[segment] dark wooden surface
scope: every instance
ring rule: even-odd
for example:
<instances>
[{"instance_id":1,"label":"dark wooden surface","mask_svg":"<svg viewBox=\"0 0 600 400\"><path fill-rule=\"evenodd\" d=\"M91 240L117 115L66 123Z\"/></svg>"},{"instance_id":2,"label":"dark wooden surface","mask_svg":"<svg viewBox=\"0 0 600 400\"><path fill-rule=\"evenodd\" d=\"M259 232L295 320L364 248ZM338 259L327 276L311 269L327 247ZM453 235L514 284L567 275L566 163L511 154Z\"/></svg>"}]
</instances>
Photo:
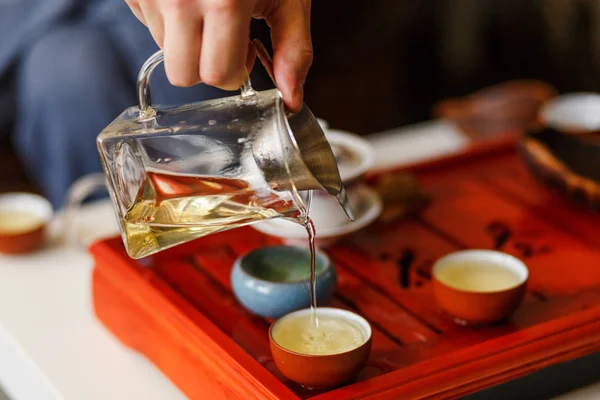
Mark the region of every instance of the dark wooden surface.
<instances>
[{"instance_id":1,"label":"dark wooden surface","mask_svg":"<svg viewBox=\"0 0 600 400\"><path fill-rule=\"evenodd\" d=\"M434 201L419 218L386 225L374 225L329 250L339 275L334 306L352 309L369 319L374 329L373 351L369 362L354 384L327 392L308 391L284 379L273 366L268 346L267 330L270 322L249 314L234 300L228 278L234 258L256 247L278 243L248 227L203 238L138 262L128 259L119 237L92 246L96 264L93 281L95 310L100 320L126 345L144 353L191 398L226 398L243 394L252 398L422 398L455 398L600 349L600 246L600 216L559 199L531 179L510 143L499 147L487 145L466 156L417 166L412 169ZM507 323L475 329L456 326L441 313L431 296L430 268L437 257L460 248L497 248L523 258L530 270L530 287L524 303Z\"/></svg>"}]
</instances>

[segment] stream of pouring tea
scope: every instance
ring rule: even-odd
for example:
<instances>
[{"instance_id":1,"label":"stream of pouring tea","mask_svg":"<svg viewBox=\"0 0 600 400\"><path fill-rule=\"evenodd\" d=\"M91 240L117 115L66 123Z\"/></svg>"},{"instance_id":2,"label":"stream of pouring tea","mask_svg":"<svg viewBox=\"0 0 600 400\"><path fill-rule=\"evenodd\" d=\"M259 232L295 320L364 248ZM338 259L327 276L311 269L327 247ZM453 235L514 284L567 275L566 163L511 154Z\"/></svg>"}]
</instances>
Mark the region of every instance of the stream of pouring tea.
<instances>
[{"instance_id":1,"label":"stream of pouring tea","mask_svg":"<svg viewBox=\"0 0 600 400\"><path fill-rule=\"evenodd\" d=\"M313 191L308 191L306 201L305 203L296 191L294 193L297 202L300 206L301 215L293 220L295 222L300 224L306 229L309 246L309 254L310 260L309 264L310 268L310 280L309 287L311 316L311 321L314 326L318 327L317 307L316 286L316 254L315 239L316 233L314 224L309 215L309 211L312 200Z\"/></svg>"},{"instance_id":2,"label":"stream of pouring tea","mask_svg":"<svg viewBox=\"0 0 600 400\"><path fill-rule=\"evenodd\" d=\"M314 323L318 328L318 320L316 312L317 307L316 290L316 267L315 230L313 221L307 216L303 222L303 226L304 226L307 232L308 240L309 244L310 260L310 299L311 315Z\"/></svg>"}]
</instances>

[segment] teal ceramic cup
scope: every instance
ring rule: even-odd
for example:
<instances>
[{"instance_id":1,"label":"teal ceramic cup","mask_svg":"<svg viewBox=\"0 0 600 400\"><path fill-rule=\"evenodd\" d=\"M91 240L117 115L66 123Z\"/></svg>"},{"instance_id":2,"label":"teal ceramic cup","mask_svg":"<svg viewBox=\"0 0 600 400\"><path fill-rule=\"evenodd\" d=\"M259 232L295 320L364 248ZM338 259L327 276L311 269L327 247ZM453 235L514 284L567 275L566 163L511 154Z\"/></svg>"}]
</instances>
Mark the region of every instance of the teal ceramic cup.
<instances>
[{"instance_id":1,"label":"teal ceramic cup","mask_svg":"<svg viewBox=\"0 0 600 400\"><path fill-rule=\"evenodd\" d=\"M291 312L309 307L310 303L309 281L310 275L310 257L307 249L289 246L276 246L262 248L249 253L237 259L231 273L231 283L234 295L243 306L251 312L262 317L277 318ZM332 298L335 290L337 277L334 266L327 255L317 250L316 259L316 274L317 278L316 293L318 306L326 306Z\"/></svg>"}]
</instances>

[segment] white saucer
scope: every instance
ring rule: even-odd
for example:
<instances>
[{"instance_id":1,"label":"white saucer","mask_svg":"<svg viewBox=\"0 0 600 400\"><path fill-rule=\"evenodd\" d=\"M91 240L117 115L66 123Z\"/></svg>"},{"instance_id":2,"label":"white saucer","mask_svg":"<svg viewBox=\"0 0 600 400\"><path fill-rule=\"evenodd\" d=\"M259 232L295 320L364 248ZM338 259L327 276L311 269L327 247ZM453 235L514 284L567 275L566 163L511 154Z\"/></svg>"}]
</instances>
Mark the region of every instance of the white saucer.
<instances>
[{"instance_id":1,"label":"white saucer","mask_svg":"<svg viewBox=\"0 0 600 400\"><path fill-rule=\"evenodd\" d=\"M351 183L364 175L374 164L375 160L374 151L371 144L366 140L357 135L345 131L330 129L326 129L325 132L326 137L331 146L337 162L342 181L346 184Z\"/></svg>"},{"instance_id":2,"label":"white saucer","mask_svg":"<svg viewBox=\"0 0 600 400\"><path fill-rule=\"evenodd\" d=\"M365 185L358 185L347 192L354 209L356 217L354 222L348 220L343 211L335 199L323 198L319 200L320 204L312 204L310 214L315 226L317 246L322 248L330 246L337 241L348 235L364 228L376 220L382 212L382 202L378 194L372 189ZM268 235L281 238L286 245L307 246L307 234L303 227L291 221L280 219L275 219L252 225L257 230ZM345 221L340 225L339 220Z\"/></svg>"}]
</instances>

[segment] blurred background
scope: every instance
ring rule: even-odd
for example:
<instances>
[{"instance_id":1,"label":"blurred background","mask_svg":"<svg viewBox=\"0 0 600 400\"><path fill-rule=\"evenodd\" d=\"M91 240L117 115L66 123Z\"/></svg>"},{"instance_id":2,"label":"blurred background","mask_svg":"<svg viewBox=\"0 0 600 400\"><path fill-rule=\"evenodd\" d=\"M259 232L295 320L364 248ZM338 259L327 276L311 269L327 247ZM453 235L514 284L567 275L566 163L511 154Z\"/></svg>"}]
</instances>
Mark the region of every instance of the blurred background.
<instances>
[{"instance_id":1,"label":"blurred background","mask_svg":"<svg viewBox=\"0 0 600 400\"><path fill-rule=\"evenodd\" d=\"M313 35L315 58L305 89L307 103L318 117L328 120L331 126L364 135L432 118L432 108L439 100L463 96L485 87L509 80L527 78L545 81L561 92L582 91L596 91L600 89L600 0L588 0L382 0L366 2L357 0L313 1ZM0 120L0 191L17 190L39 190L43 183L27 165L31 158L18 157L14 149L16 116L21 112L18 105L19 93L13 93L18 73L9 71L0 79L0 98L10 99L0 103L0 111L9 117ZM253 24L253 35L268 42L268 32L261 20ZM125 107L120 107L97 128L85 137L88 142ZM123 83L133 96L135 91L133 78ZM74 18L71 9L61 19ZM49 118L41 123L50 125L56 120ZM11 7L10 1L0 8ZM41 37L45 34L42 29L37 31ZM0 55L4 39L0 39ZM72 58L83 56L73 52ZM12 63L19 65L17 56Z\"/></svg>"}]
</instances>

